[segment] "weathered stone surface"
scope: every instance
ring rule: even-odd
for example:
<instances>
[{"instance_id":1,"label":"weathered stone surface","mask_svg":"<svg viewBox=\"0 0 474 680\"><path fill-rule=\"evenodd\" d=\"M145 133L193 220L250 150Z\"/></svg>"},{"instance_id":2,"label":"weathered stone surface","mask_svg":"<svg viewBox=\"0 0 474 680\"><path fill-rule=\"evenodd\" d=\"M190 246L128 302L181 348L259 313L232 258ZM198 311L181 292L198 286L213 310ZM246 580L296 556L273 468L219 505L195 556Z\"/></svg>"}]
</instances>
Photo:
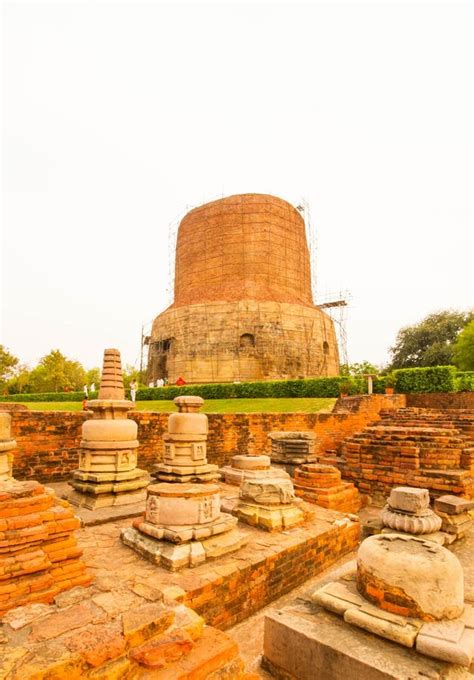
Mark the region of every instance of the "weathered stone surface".
<instances>
[{"instance_id":1,"label":"weathered stone surface","mask_svg":"<svg viewBox=\"0 0 474 680\"><path fill-rule=\"evenodd\" d=\"M428 490L424 489L408 487L397 487L391 490L388 500L388 504L392 510L399 510L411 513L416 513L428 509L430 500Z\"/></svg>"},{"instance_id":2,"label":"weathered stone surface","mask_svg":"<svg viewBox=\"0 0 474 680\"><path fill-rule=\"evenodd\" d=\"M435 510L440 511L449 515L455 515L467 512L470 510L474 509L474 500L470 500L451 495L446 495L435 499L434 506Z\"/></svg>"},{"instance_id":3,"label":"weathered stone surface","mask_svg":"<svg viewBox=\"0 0 474 680\"><path fill-rule=\"evenodd\" d=\"M302 605L286 609L270 611L265 617L264 648L264 668L271 669L273 677L288 680L346 680L354 678L368 680L396 680L412 678L420 678L468 680L469 675L458 675L459 669L451 669L446 663L418 654L414 650L395 644L347 624L344 620L321 610L313 611Z\"/></svg>"},{"instance_id":4,"label":"weathered stone surface","mask_svg":"<svg viewBox=\"0 0 474 680\"><path fill-rule=\"evenodd\" d=\"M461 615L464 607L464 582L463 571L459 561L453 554L438 544L415 537L387 534L368 537L359 547L357 566L357 581L359 591L371 601L387 611L426 620L453 619Z\"/></svg>"},{"instance_id":5,"label":"weathered stone surface","mask_svg":"<svg viewBox=\"0 0 474 680\"><path fill-rule=\"evenodd\" d=\"M430 509L416 511L416 514L409 514L408 512L397 511L393 510L391 506L387 505L382 511L381 515L381 519L384 525L396 531L414 534L430 534L439 531L442 525L441 518Z\"/></svg>"}]
</instances>

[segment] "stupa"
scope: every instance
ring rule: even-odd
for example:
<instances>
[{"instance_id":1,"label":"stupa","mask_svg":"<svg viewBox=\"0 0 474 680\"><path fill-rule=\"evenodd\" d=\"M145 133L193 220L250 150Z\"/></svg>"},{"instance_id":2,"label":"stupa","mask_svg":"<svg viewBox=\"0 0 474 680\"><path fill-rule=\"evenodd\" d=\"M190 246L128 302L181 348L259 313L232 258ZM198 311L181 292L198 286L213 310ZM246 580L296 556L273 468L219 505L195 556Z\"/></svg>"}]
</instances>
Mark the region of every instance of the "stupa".
<instances>
[{"instance_id":1,"label":"stupa","mask_svg":"<svg viewBox=\"0 0 474 680\"><path fill-rule=\"evenodd\" d=\"M164 434L166 463L156 466L154 476L167 481L150 485L147 489L146 515L135 520L133 526L122 530L121 537L122 541L152 562L173 571L186 566L193 567L205 561L239 549L246 541L244 536L236 530L237 519L226 513L221 512L220 487L212 482L218 477L217 466L208 464L206 458L207 416L197 412L203 401L200 397L186 396L174 399L180 412L171 414L168 421L168 434Z\"/></svg>"},{"instance_id":2,"label":"stupa","mask_svg":"<svg viewBox=\"0 0 474 680\"><path fill-rule=\"evenodd\" d=\"M33 603L50 603L60 592L79 585L88 585L92 580L80 558L82 551L77 546L73 531L81 525L69 504L57 498L52 491L35 481L17 481L12 476L12 451L17 445L11 434L11 415L0 411L0 616L12 608Z\"/></svg>"},{"instance_id":3,"label":"stupa","mask_svg":"<svg viewBox=\"0 0 474 680\"><path fill-rule=\"evenodd\" d=\"M198 412L204 402L201 397L193 396L181 396L174 399L174 402L178 408L178 413L172 413L168 420L168 432L162 437L165 443L163 462L154 467L152 474L158 481L187 483L202 482L210 482L218 480L220 476L216 465L208 464L206 454L206 446L208 431L208 419L206 415Z\"/></svg>"},{"instance_id":4,"label":"stupa","mask_svg":"<svg viewBox=\"0 0 474 680\"><path fill-rule=\"evenodd\" d=\"M93 412L93 417L85 422L82 427L82 440L80 446L79 469L73 473L73 478L70 484L75 490L67 494L67 499L76 506L83 506L92 510L103 507L126 505L144 502L146 498L145 487L150 483L146 471L137 468L137 451L139 444L137 437L137 424L127 417L130 410L134 407L134 403L125 399L120 354L118 349L105 349L103 367L98 399L87 402L88 409Z\"/></svg>"}]
</instances>

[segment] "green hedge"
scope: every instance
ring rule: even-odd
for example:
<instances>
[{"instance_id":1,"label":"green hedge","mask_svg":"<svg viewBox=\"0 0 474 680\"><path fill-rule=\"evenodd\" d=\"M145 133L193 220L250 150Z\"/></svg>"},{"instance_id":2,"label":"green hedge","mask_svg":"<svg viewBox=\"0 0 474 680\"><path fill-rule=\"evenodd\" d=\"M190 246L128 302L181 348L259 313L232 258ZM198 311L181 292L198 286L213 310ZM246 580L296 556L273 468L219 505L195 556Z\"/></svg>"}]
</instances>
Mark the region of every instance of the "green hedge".
<instances>
[{"instance_id":1,"label":"green hedge","mask_svg":"<svg viewBox=\"0 0 474 680\"><path fill-rule=\"evenodd\" d=\"M456 391L456 368L453 366L438 366L433 367L406 369L398 369L393 372L395 380L395 391L400 394L415 392L452 392Z\"/></svg>"},{"instance_id":2,"label":"green hedge","mask_svg":"<svg viewBox=\"0 0 474 680\"><path fill-rule=\"evenodd\" d=\"M14 394L0 396L0 401L13 402L81 402L84 398L84 392L60 392L58 393ZM89 399L93 398L97 398L98 392L96 392L89 395Z\"/></svg>"},{"instance_id":3,"label":"green hedge","mask_svg":"<svg viewBox=\"0 0 474 680\"><path fill-rule=\"evenodd\" d=\"M366 378L339 376L337 377L265 382L203 384L199 385L169 386L161 388L144 388L137 390L137 401L162 400L172 400L179 395L196 395L206 399L275 398L305 397L310 398L334 398L340 396L341 384L346 383L350 386L349 395L368 393ZM393 372L395 380L395 393L417 392L435 392L474 391L474 372L457 372L454 366L441 366L425 368L399 369ZM81 401L84 397L82 392L20 394L0 396L0 401L24 402L59 401ZM373 381L374 394L384 394L387 376L380 376ZM90 396L97 399L97 391ZM129 396L128 389L125 396Z\"/></svg>"},{"instance_id":4,"label":"green hedge","mask_svg":"<svg viewBox=\"0 0 474 680\"><path fill-rule=\"evenodd\" d=\"M221 383L201 385L186 385L181 387L171 386L160 388L146 388L137 390L137 401L158 400L171 400L180 395L195 395L207 399L264 398L321 397L338 397L340 393L340 383L350 383L350 394L360 393L361 386L357 380L343 377L323 378L267 382L231 383Z\"/></svg>"}]
</instances>

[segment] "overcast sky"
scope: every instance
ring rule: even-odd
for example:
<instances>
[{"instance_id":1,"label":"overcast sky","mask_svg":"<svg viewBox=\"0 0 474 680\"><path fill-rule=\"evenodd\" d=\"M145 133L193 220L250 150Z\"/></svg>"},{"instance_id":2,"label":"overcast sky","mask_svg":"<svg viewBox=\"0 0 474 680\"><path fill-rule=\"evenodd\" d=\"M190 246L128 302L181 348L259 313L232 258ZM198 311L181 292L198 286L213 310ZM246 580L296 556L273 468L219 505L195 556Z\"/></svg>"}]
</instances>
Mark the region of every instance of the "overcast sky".
<instances>
[{"instance_id":1,"label":"overcast sky","mask_svg":"<svg viewBox=\"0 0 474 680\"><path fill-rule=\"evenodd\" d=\"M104 347L119 347L125 363L139 363L141 325L152 320L169 302L169 227L191 207L220 196L244 192L267 192L296 203L307 200L317 235L317 279L319 296L349 290L352 297L347 324L349 360L385 363L399 327L417 322L430 312L447 308L466 309L473 304L472 159L472 10L470 2L372 3L169 3L4 3L4 136L3 151L4 197L2 342L23 361L32 364L55 347L89 367L100 365Z\"/></svg>"}]
</instances>

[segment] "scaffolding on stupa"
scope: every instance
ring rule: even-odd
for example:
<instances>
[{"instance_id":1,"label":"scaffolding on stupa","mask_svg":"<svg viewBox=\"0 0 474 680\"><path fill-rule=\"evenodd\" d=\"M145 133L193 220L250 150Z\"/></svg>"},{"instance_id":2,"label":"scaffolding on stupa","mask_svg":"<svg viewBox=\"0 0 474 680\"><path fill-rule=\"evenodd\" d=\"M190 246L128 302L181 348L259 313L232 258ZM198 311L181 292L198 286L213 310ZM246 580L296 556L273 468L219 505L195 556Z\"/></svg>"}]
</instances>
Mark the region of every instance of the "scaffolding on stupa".
<instances>
[{"instance_id":1,"label":"scaffolding on stupa","mask_svg":"<svg viewBox=\"0 0 474 680\"><path fill-rule=\"evenodd\" d=\"M209 382L219 381L221 363L233 356L235 371L234 381L245 382L256 378L247 375L249 371L247 358L253 353L258 356L264 370L271 364L282 367L282 375L286 372L284 367L288 364L287 349L292 343L291 339L294 333L282 320L289 317L284 304L275 302L272 320L266 315L264 320L258 301L251 313L253 328L249 328L249 315L245 299L238 306L236 323L234 311L222 305L220 326L221 330L229 326L225 317L234 314L233 322L239 337L253 336L254 344L247 347L236 347L235 341L227 341L214 323L210 325L211 312L216 305L216 301L198 303L202 310L203 323L206 330L204 341L197 348L191 328L179 338L180 347L188 357L188 366L192 375L198 360L202 362L203 357L207 358L209 370ZM301 374L326 375L328 358L324 353L319 358L310 352L311 338L320 338L324 344L331 344L333 336L332 320L337 336L341 363L347 363L347 345L346 316L349 297L347 292L317 300L317 236L314 223L311 219L309 204L305 198L295 204L304 221L306 240L310 263L310 283L314 306L327 313L329 319L323 318L319 323L313 318L303 318L303 330L306 348L301 356ZM175 272L178 229L182 220L194 207L187 205L176 218L168 224L168 284L167 288L168 306L174 303ZM157 336L158 326L151 331L152 324L145 324L142 330L141 351L141 366L148 367L148 381L154 380L156 371L152 368L154 351L158 354L164 350L165 339L153 342L152 338ZM266 330L266 348L260 347L260 330ZM271 234L269 229L266 250L270 258L271 246ZM201 282L206 284L206 271ZM286 263L283 257L282 266ZM241 318L244 313L245 321Z\"/></svg>"}]
</instances>

